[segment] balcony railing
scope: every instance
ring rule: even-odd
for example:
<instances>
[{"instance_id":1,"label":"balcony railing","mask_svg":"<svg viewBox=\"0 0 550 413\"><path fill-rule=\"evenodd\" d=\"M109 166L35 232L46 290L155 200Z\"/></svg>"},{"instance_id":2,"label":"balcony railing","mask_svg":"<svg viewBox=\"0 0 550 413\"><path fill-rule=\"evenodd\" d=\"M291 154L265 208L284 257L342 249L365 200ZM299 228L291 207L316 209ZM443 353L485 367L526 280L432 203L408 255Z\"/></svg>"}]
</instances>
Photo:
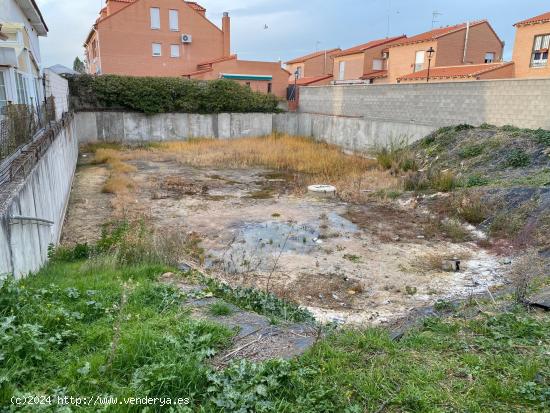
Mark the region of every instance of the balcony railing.
<instances>
[{"instance_id":1,"label":"balcony railing","mask_svg":"<svg viewBox=\"0 0 550 413\"><path fill-rule=\"evenodd\" d=\"M29 105L15 104L10 104L2 108L0 116L0 166L6 158L9 158L26 145L32 142L37 132L46 127L51 121L55 121L55 106L53 98L48 98L46 102L42 103L39 107L34 107Z\"/></svg>"}]
</instances>

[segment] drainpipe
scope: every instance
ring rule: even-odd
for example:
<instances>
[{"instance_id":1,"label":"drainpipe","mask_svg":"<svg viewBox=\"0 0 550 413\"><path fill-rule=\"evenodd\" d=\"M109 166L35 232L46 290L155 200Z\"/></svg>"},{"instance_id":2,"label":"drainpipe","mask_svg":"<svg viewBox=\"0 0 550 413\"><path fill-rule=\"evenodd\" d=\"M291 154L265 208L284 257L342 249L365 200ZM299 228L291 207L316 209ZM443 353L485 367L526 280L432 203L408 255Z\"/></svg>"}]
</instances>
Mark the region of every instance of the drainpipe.
<instances>
[{"instance_id":1,"label":"drainpipe","mask_svg":"<svg viewBox=\"0 0 550 413\"><path fill-rule=\"evenodd\" d=\"M466 62L468 45L469 39L470 25L469 20L466 24L466 31L464 49L463 60L463 64L467 63Z\"/></svg>"}]
</instances>

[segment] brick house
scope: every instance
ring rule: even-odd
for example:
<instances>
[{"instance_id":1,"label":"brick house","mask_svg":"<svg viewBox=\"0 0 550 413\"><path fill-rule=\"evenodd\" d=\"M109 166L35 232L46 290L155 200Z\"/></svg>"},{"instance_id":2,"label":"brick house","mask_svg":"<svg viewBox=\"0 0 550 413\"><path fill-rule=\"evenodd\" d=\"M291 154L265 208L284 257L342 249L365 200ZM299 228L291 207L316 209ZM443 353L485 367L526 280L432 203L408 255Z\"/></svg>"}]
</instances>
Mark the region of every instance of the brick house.
<instances>
[{"instance_id":1,"label":"brick house","mask_svg":"<svg viewBox=\"0 0 550 413\"><path fill-rule=\"evenodd\" d=\"M387 76L387 65L386 52L389 46L394 43L402 40L407 37L403 35L397 37L374 40L348 49L343 50L334 56L334 67L333 71L335 79L335 83L359 80L369 80L373 84L374 80Z\"/></svg>"},{"instance_id":2,"label":"brick house","mask_svg":"<svg viewBox=\"0 0 550 413\"><path fill-rule=\"evenodd\" d=\"M298 85L328 85L332 79L333 71L333 59L336 54L342 50L339 48L334 48L334 49L319 51L293 59L285 63L285 67L288 72L290 72L289 83L292 84L295 82L295 73L298 72Z\"/></svg>"},{"instance_id":3,"label":"brick house","mask_svg":"<svg viewBox=\"0 0 550 413\"><path fill-rule=\"evenodd\" d=\"M179 0L107 0L85 42L87 69L90 74L114 74L138 76L180 76L208 80L223 78L232 79L240 83L249 85L254 90L273 93L279 96L285 96L289 73L281 68L280 62L241 61L231 54L230 16L224 12L221 29L206 18L206 9L195 2Z\"/></svg>"},{"instance_id":4,"label":"brick house","mask_svg":"<svg viewBox=\"0 0 550 413\"><path fill-rule=\"evenodd\" d=\"M538 16L521 21L515 24L516 30L516 34L513 55L513 60L515 64L515 76L519 78L534 77L550 77L550 67L548 64L548 57L550 45L550 11Z\"/></svg>"},{"instance_id":5,"label":"brick house","mask_svg":"<svg viewBox=\"0 0 550 413\"><path fill-rule=\"evenodd\" d=\"M504 44L486 19L474 22L460 24L436 29L392 43L388 48L388 71L386 77L376 83L394 83L404 76L427 69L428 65L428 51L431 47L435 50L431 62L431 68L452 66L488 64L502 61Z\"/></svg>"}]
</instances>

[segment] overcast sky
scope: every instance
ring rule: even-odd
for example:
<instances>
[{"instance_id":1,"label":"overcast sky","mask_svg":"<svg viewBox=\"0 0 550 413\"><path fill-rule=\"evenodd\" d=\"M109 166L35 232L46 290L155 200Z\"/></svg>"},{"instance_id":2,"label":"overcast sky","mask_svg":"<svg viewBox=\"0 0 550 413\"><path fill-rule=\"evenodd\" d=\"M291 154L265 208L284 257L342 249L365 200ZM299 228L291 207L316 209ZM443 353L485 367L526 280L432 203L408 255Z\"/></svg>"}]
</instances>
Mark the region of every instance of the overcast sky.
<instances>
[{"instance_id":1,"label":"overcast sky","mask_svg":"<svg viewBox=\"0 0 550 413\"><path fill-rule=\"evenodd\" d=\"M198 0L207 10L207 17L220 26L222 13L229 10L232 20L232 51L242 59L255 60L286 60L317 50L336 47L347 48L373 39L387 37L389 16L389 35L405 34L412 35L429 30L432 26L432 12L438 11L436 27L450 25L466 21L487 18L506 44L505 58L510 59L514 37L513 23L549 11L550 4L545 0L331 0ZM42 40L41 47L45 67L58 63L71 67L75 56L83 56L82 45L105 0L37 0L50 30L48 37Z\"/></svg>"}]
</instances>

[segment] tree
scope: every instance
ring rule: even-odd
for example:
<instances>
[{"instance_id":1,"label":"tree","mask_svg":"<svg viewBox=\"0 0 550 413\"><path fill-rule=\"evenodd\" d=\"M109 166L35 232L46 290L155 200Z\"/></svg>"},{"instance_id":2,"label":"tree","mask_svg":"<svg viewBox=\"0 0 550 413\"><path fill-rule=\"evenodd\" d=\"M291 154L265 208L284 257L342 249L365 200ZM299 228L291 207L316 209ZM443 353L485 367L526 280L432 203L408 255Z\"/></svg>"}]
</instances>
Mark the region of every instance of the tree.
<instances>
[{"instance_id":1,"label":"tree","mask_svg":"<svg viewBox=\"0 0 550 413\"><path fill-rule=\"evenodd\" d=\"M76 57L73 64L73 70L74 70L79 73L84 74L86 71L84 63L81 61L79 57Z\"/></svg>"}]
</instances>

